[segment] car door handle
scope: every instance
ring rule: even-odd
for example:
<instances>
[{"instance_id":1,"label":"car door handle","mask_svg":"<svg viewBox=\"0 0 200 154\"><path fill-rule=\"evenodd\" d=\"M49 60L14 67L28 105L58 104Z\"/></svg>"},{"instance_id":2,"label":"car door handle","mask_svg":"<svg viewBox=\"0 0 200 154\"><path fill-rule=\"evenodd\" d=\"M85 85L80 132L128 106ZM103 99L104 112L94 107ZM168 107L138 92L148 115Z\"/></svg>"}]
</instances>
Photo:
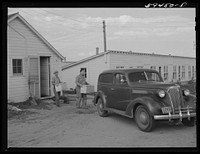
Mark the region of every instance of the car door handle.
<instances>
[{"instance_id":1,"label":"car door handle","mask_svg":"<svg viewBox=\"0 0 200 154\"><path fill-rule=\"evenodd\" d=\"M111 90L116 90L113 88L111 88Z\"/></svg>"}]
</instances>

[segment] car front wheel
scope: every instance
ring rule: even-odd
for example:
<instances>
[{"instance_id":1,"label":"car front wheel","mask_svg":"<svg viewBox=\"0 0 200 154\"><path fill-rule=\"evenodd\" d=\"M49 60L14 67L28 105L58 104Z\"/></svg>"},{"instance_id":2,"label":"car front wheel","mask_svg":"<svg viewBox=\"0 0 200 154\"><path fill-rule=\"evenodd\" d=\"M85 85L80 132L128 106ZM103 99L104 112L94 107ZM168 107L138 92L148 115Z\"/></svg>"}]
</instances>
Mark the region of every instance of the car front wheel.
<instances>
[{"instance_id":1,"label":"car front wheel","mask_svg":"<svg viewBox=\"0 0 200 154\"><path fill-rule=\"evenodd\" d=\"M143 105L139 105L141 106L138 106L135 112L135 118L137 125L139 129L145 132L149 132L152 131L153 127L154 129L155 122L153 118L149 113L147 109Z\"/></svg>"},{"instance_id":2,"label":"car front wheel","mask_svg":"<svg viewBox=\"0 0 200 154\"><path fill-rule=\"evenodd\" d=\"M99 116L104 117L108 116L108 111L106 111L104 110L104 106L103 102L101 98L99 98L97 104L97 109Z\"/></svg>"}]
</instances>

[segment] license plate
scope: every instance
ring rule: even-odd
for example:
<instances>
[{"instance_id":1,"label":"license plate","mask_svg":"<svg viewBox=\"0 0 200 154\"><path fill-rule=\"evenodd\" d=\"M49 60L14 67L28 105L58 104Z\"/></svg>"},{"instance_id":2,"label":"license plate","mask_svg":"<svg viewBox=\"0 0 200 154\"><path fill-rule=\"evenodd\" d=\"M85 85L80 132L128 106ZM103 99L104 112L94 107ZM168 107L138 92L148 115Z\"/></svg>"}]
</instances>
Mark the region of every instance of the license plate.
<instances>
[{"instance_id":1,"label":"license plate","mask_svg":"<svg viewBox=\"0 0 200 154\"><path fill-rule=\"evenodd\" d=\"M171 107L163 107L162 110L163 115L165 113L173 112L172 111Z\"/></svg>"}]
</instances>

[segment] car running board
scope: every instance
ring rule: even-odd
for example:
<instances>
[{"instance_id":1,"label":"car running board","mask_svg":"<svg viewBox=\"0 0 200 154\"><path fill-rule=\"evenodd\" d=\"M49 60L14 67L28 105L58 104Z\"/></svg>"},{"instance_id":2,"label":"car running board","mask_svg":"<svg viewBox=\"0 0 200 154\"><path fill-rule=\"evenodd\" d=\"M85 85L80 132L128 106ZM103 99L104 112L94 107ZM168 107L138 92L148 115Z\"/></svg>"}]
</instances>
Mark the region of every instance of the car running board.
<instances>
[{"instance_id":1,"label":"car running board","mask_svg":"<svg viewBox=\"0 0 200 154\"><path fill-rule=\"evenodd\" d=\"M109 108L104 108L104 110L116 113L117 114L118 114L131 118L133 118L133 116L128 116L130 115L125 114L125 112L117 109Z\"/></svg>"}]
</instances>

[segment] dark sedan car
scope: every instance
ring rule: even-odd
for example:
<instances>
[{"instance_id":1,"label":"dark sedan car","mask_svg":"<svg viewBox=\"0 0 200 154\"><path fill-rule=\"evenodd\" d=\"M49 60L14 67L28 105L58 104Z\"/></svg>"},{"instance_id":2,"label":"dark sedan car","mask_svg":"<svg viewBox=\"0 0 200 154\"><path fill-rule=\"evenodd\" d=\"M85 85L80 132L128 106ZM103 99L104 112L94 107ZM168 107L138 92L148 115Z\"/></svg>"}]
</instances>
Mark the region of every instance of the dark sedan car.
<instances>
[{"instance_id":1,"label":"dark sedan car","mask_svg":"<svg viewBox=\"0 0 200 154\"><path fill-rule=\"evenodd\" d=\"M190 91L187 89L181 89L180 85L174 84L164 83L162 78L159 73L155 70L147 69L117 69L115 70L108 70L103 72L99 75L97 89L97 93L94 99L94 104L97 105L97 109L100 116L104 117L107 116L109 111L131 118L135 118L136 123L140 130L147 132L152 130L154 128L156 120L181 121L184 125L189 126L195 126L196 110L196 103L194 95L190 95Z\"/></svg>"}]
</instances>

